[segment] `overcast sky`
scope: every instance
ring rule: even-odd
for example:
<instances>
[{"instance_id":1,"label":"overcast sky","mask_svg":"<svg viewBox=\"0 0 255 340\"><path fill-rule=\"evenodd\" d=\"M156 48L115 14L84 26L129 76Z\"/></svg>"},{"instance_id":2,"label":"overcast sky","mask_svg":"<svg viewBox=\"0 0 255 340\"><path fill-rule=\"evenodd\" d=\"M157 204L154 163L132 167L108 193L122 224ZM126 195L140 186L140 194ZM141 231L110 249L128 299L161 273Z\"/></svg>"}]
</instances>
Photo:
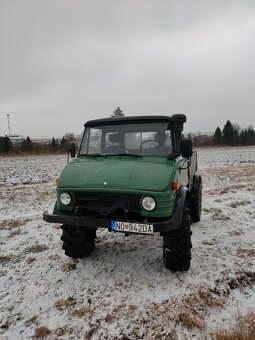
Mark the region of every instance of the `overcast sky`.
<instances>
[{"instance_id":1,"label":"overcast sky","mask_svg":"<svg viewBox=\"0 0 255 340\"><path fill-rule=\"evenodd\" d=\"M108 116L119 105L126 115L171 115L175 113L186 113L188 120L185 131L214 131L218 125L222 128L227 119L244 127L251 125L255 126L255 0L226 1L192 0L183 1L137 0L81 0L46 0L40 1L0 0L0 135L8 134L6 113L10 113L11 133L34 137L59 137L68 132L80 133L86 120Z\"/></svg>"}]
</instances>

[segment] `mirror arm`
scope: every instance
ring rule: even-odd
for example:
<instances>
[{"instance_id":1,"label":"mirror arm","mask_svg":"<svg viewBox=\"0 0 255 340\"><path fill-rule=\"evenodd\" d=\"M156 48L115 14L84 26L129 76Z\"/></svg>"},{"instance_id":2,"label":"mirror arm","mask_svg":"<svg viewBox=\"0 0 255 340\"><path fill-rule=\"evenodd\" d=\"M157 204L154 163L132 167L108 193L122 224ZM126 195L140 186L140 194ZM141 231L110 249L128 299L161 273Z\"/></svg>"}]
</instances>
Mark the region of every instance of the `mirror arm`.
<instances>
[{"instance_id":1,"label":"mirror arm","mask_svg":"<svg viewBox=\"0 0 255 340\"><path fill-rule=\"evenodd\" d=\"M189 162L188 163L187 167L185 167L179 166L179 171L180 173L183 169L184 170L188 169L189 170L191 164L189 160L190 159L185 159ZM186 160L185 162L182 164L185 164Z\"/></svg>"},{"instance_id":2,"label":"mirror arm","mask_svg":"<svg viewBox=\"0 0 255 340\"><path fill-rule=\"evenodd\" d=\"M180 152L173 152L175 153L170 153L168 156L168 160L174 160L178 157L180 156Z\"/></svg>"}]
</instances>

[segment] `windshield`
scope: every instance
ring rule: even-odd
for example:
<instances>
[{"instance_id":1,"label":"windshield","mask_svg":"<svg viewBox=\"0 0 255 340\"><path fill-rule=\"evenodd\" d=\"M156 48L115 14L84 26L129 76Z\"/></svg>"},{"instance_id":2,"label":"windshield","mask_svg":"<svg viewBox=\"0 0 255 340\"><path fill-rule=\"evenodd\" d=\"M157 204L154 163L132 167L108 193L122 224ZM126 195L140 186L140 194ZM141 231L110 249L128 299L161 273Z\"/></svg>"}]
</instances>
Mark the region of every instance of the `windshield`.
<instances>
[{"instance_id":1,"label":"windshield","mask_svg":"<svg viewBox=\"0 0 255 340\"><path fill-rule=\"evenodd\" d=\"M111 155L128 155L153 156L167 156L172 153L171 132L168 128L168 123L140 123L132 124L111 125L105 125L93 127L86 127L80 149L80 155L100 155L104 156Z\"/></svg>"}]
</instances>

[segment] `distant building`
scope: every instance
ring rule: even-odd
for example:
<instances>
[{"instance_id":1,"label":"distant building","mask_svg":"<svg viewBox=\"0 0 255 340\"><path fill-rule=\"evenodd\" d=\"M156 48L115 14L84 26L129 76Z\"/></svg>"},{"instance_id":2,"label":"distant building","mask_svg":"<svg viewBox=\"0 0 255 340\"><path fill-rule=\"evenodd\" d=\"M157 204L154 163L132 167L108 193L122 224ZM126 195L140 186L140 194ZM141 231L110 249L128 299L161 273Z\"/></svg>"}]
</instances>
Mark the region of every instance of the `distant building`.
<instances>
[{"instance_id":1,"label":"distant building","mask_svg":"<svg viewBox=\"0 0 255 340\"><path fill-rule=\"evenodd\" d=\"M52 138L43 138L39 139L35 138L31 138L32 143L38 145L48 145L52 143ZM72 140L78 144L81 142L82 136L83 135L73 135L72 138ZM63 137L56 138L55 136L55 141L59 144L62 138ZM65 139L68 139L68 137L64 136Z\"/></svg>"},{"instance_id":2,"label":"distant building","mask_svg":"<svg viewBox=\"0 0 255 340\"><path fill-rule=\"evenodd\" d=\"M10 135L9 138L13 146L20 146L25 139L23 136L17 135Z\"/></svg>"},{"instance_id":3,"label":"distant building","mask_svg":"<svg viewBox=\"0 0 255 340\"><path fill-rule=\"evenodd\" d=\"M31 139L32 143L39 145L49 145L52 141L52 139L33 139L35 138Z\"/></svg>"}]
</instances>

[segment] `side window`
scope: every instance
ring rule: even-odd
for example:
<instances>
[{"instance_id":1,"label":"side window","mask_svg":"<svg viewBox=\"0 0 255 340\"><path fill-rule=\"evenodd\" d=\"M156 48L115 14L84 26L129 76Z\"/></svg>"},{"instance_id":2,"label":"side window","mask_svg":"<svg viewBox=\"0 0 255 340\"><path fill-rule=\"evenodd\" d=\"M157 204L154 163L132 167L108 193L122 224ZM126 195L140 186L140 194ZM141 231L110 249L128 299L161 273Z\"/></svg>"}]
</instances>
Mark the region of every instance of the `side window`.
<instances>
[{"instance_id":1,"label":"side window","mask_svg":"<svg viewBox=\"0 0 255 340\"><path fill-rule=\"evenodd\" d=\"M91 154L96 153L100 153L101 151L102 134L102 130L101 129L91 128L90 131L89 144L88 153Z\"/></svg>"},{"instance_id":2,"label":"side window","mask_svg":"<svg viewBox=\"0 0 255 340\"><path fill-rule=\"evenodd\" d=\"M167 130L165 131L166 137L165 145L170 147L172 149L171 135L170 130Z\"/></svg>"},{"instance_id":3,"label":"side window","mask_svg":"<svg viewBox=\"0 0 255 340\"><path fill-rule=\"evenodd\" d=\"M88 145L89 130L87 128L85 131L84 137L81 144L80 153L82 155L87 153Z\"/></svg>"}]
</instances>

